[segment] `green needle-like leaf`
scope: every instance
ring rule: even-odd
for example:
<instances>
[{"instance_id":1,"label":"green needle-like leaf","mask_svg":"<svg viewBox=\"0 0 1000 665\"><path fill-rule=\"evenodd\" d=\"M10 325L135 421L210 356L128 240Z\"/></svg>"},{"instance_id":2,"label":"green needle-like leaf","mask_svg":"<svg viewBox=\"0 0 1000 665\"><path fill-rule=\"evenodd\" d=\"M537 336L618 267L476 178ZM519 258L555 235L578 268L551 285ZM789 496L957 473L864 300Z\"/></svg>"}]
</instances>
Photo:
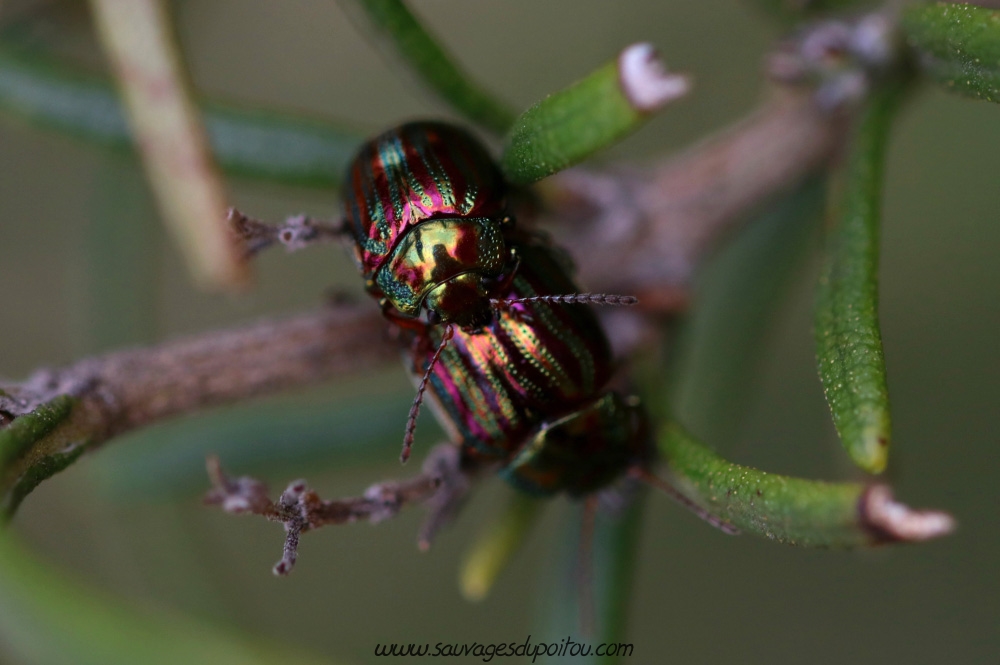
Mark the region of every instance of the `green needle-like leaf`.
<instances>
[{"instance_id":1,"label":"green needle-like leaf","mask_svg":"<svg viewBox=\"0 0 1000 665\"><path fill-rule=\"evenodd\" d=\"M279 112L251 109L209 101L200 104L211 147L222 169L232 174L289 184L338 189L347 164L363 137L358 133L332 123ZM132 139L122 108L112 85L108 80L88 75L37 53L18 52L0 42L0 110L15 114L35 123L110 148L131 149Z\"/></svg>"},{"instance_id":2,"label":"green needle-like leaf","mask_svg":"<svg viewBox=\"0 0 1000 665\"><path fill-rule=\"evenodd\" d=\"M858 466L872 473L882 472L886 467L891 434L891 423L884 359L878 319L878 276L880 205L886 142L892 114L900 94L898 87L887 87L876 92L863 111L838 183L840 189L831 198L834 206L824 269L819 284L815 321L815 333L819 373L838 433L850 457Z\"/></svg>"},{"instance_id":3,"label":"green needle-like leaf","mask_svg":"<svg viewBox=\"0 0 1000 665\"><path fill-rule=\"evenodd\" d=\"M346 168L364 138L364 134L339 124L278 111L244 108L212 101L202 103L205 124L211 144L221 167L229 173L288 184L339 190Z\"/></svg>"},{"instance_id":4,"label":"green needle-like leaf","mask_svg":"<svg viewBox=\"0 0 1000 665\"><path fill-rule=\"evenodd\" d=\"M669 102L686 94L689 86L685 77L668 73L652 46L648 44L635 44L623 50L617 58L571 86L553 94L534 105L521 115L506 138L501 167L510 180L520 184L529 184L580 162L596 152L609 146L636 129L654 112Z\"/></svg>"},{"instance_id":5,"label":"green needle-like leaf","mask_svg":"<svg viewBox=\"0 0 1000 665\"><path fill-rule=\"evenodd\" d=\"M685 323L681 338L679 362L675 363L677 376L671 401L688 426L711 441L727 442L739 427L746 403L756 384L755 377L775 314L808 252L814 246L825 199L825 178L816 175L780 197L747 222L747 226L700 272L695 300L698 304Z\"/></svg>"},{"instance_id":6,"label":"green needle-like leaf","mask_svg":"<svg viewBox=\"0 0 1000 665\"><path fill-rule=\"evenodd\" d=\"M0 498L0 524L9 519L24 498L41 482L69 466L85 451L88 440L74 436L74 428L66 426L73 422L75 399L64 395L38 407L31 413L15 419L12 424L0 431Z\"/></svg>"},{"instance_id":7,"label":"green needle-like leaf","mask_svg":"<svg viewBox=\"0 0 1000 665\"><path fill-rule=\"evenodd\" d=\"M636 496L617 496L623 503L609 510L601 507L596 511L591 533L587 533L582 505L561 535L562 540L554 555L552 569L545 571L540 620L539 640L557 644L568 636L587 635L583 639L591 648L600 643L620 643L624 641L634 578L646 491L641 488ZM568 645L567 652L561 657L551 658L545 662L565 664L576 663L586 664L628 662L630 653L619 653L610 657L599 658L593 651L585 655L572 653L573 645Z\"/></svg>"},{"instance_id":8,"label":"green needle-like leaf","mask_svg":"<svg viewBox=\"0 0 1000 665\"><path fill-rule=\"evenodd\" d=\"M522 544L540 515L543 502L522 492L513 492L509 502L497 518L488 522L481 531L466 556L460 571L460 587L464 596L470 600L477 601L485 599L495 582Z\"/></svg>"},{"instance_id":9,"label":"green needle-like leaf","mask_svg":"<svg viewBox=\"0 0 1000 665\"><path fill-rule=\"evenodd\" d=\"M992 102L1000 102L1000 10L966 4L938 2L931 4L912 4L903 11L901 25L907 41L917 54L918 61L932 78L952 90Z\"/></svg>"},{"instance_id":10,"label":"green needle-like leaf","mask_svg":"<svg viewBox=\"0 0 1000 665\"><path fill-rule=\"evenodd\" d=\"M594 602L598 626L605 642L622 642L626 636L629 610L634 586L643 516L648 493L641 488L636 495L629 498L627 503L617 510L599 511L595 518L593 564ZM629 654L622 653L604 659L603 663L624 662Z\"/></svg>"},{"instance_id":11,"label":"green needle-like leaf","mask_svg":"<svg viewBox=\"0 0 1000 665\"><path fill-rule=\"evenodd\" d=\"M313 664L321 661L303 654L297 649L278 649L218 632L208 625L175 615L138 609L116 601L97 590L86 587L57 573L24 549L9 532L0 535L0 656L18 662L54 665L176 665L180 663L211 663L215 665L276 665L280 663Z\"/></svg>"},{"instance_id":12,"label":"green needle-like leaf","mask_svg":"<svg viewBox=\"0 0 1000 665\"><path fill-rule=\"evenodd\" d=\"M50 403L39 406L34 412L23 417L15 419L11 425L0 431L0 476L6 466L25 455L38 440L43 438L68 419L73 408L73 399L68 397L60 397Z\"/></svg>"},{"instance_id":13,"label":"green needle-like leaf","mask_svg":"<svg viewBox=\"0 0 1000 665\"><path fill-rule=\"evenodd\" d=\"M386 43L386 50L394 51L438 96L471 121L497 133L503 133L510 127L515 115L507 106L473 82L459 67L410 11L402 0L341 0L341 5L353 15L363 19L362 24L381 42Z\"/></svg>"},{"instance_id":14,"label":"green needle-like leaf","mask_svg":"<svg viewBox=\"0 0 1000 665\"><path fill-rule=\"evenodd\" d=\"M948 534L955 524L947 514L932 511L918 512L894 501L887 487L880 485L869 486L857 483L832 483L808 480L768 473L726 461L675 424L664 427L660 434L659 448L680 491L705 509L745 531L789 544L814 547L855 547L883 542L924 540Z\"/></svg>"},{"instance_id":15,"label":"green needle-like leaf","mask_svg":"<svg viewBox=\"0 0 1000 665\"><path fill-rule=\"evenodd\" d=\"M206 490L205 461L207 454L217 454L226 466L242 473L266 474L272 477L302 472L302 468L342 468L353 463L369 463L393 459L401 440L400 429L413 396L408 392L402 394L366 395L334 402L299 399L293 402L285 399L216 410L126 434L118 444L105 450L94 461L106 490L121 498L156 498L174 496L180 493L202 493ZM418 429L418 449L427 450L441 435L431 419L427 419Z\"/></svg>"},{"instance_id":16,"label":"green needle-like leaf","mask_svg":"<svg viewBox=\"0 0 1000 665\"><path fill-rule=\"evenodd\" d=\"M126 155L106 154L98 171L95 187L94 204L89 211L89 218L83 244L84 260L77 279L81 283L86 314L82 332L87 350L101 350L134 345L154 338L156 333L157 301L161 271L156 249L160 240L156 233L151 201L142 174L135 160Z\"/></svg>"}]
</instances>

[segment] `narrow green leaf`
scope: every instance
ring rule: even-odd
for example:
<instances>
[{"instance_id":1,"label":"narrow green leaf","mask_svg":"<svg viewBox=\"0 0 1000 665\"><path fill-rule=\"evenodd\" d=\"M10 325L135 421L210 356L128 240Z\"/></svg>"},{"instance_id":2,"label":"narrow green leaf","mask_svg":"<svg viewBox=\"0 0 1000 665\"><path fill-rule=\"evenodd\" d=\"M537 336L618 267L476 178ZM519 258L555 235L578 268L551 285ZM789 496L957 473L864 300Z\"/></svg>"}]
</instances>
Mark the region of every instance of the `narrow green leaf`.
<instances>
[{"instance_id":1,"label":"narrow green leaf","mask_svg":"<svg viewBox=\"0 0 1000 665\"><path fill-rule=\"evenodd\" d=\"M601 643L620 643L624 641L637 561L639 540L647 491L641 487L637 494L618 497L623 503L612 508L599 507L595 518L590 542L585 545L581 538L584 523L582 506L575 510L575 518L569 521L553 558L553 567L545 571L543 592L541 596L539 641L547 640L557 645L568 636L578 636L591 646ZM592 653L586 657L574 654L570 645L564 657L550 658L545 662L568 664L606 664L629 661L627 653L601 658ZM589 563L580 548L590 546ZM589 564L587 571L579 566ZM586 625L592 619L595 625Z\"/></svg>"},{"instance_id":2,"label":"narrow green leaf","mask_svg":"<svg viewBox=\"0 0 1000 665\"><path fill-rule=\"evenodd\" d=\"M819 373L838 433L849 456L861 469L880 474L886 467L891 435L891 422L883 352L878 319L878 279L880 204L886 144L891 121L901 90L894 86L876 91L861 116L835 192L831 197L833 225L828 234L825 265L819 281L815 319L815 334Z\"/></svg>"},{"instance_id":3,"label":"narrow green leaf","mask_svg":"<svg viewBox=\"0 0 1000 665\"><path fill-rule=\"evenodd\" d=\"M202 103L204 119L211 143L222 168L234 174L289 184L323 188L332 191L339 190L347 167L365 136L343 124L265 109L253 109L211 101Z\"/></svg>"},{"instance_id":4,"label":"narrow green leaf","mask_svg":"<svg viewBox=\"0 0 1000 665\"><path fill-rule=\"evenodd\" d=\"M510 180L520 184L529 184L580 162L594 153L611 145L636 129L654 112L669 102L686 94L689 86L686 77L667 73L665 66L651 45L640 43L625 48L618 57L576 83L541 100L520 116L507 136L501 166Z\"/></svg>"},{"instance_id":5,"label":"narrow green leaf","mask_svg":"<svg viewBox=\"0 0 1000 665\"><path fill-rule=\"evenodd\" d=\"M252 109L210 101L200 104L212 149L221 167L228 173L288 184L335 189L339 187L345 168L363 138L361 134L334 123L286 113ZM18 51L0 42L0 111L15 114L32 122L102 146L117 149L130 149L133 141L122 109L112 85L108 80L91 76L38 53Z\"/></svg>"},{"instance_id":6,"label":"narrow green leaf","mask_svg":"<svg viewBox=\"0 0 1000 665\"><path fill-rule=\"evenodd\" d=\"M735 434L755 383L754 379L776 311L816 238L825 199L825 178L813 176L773 202L763 211L754 215L736 237L724 246L700 272L694 300L698 304L685 322L681 336L672 403L690 429L708 440L725 442Z\"/></svg>"},{"instance_id":7,"label":"narrow green leaf","mask_svg":"<svg viewBox=\"0 0 1000 665\"><path fill-rule=\"evenodd\" d=\"M244 640L219 632L210 625L171 614L132 607L65 577L39 561L22 547L10 532L0 533L0 654L18 662L52 665L176 665L180 663L211 663L215 665L274 665L288 663L306 665L325 661L302 654L298 648L280 649L251 640Z\"/></svg>"},{"instance_id":8,"label":"narrow green leaf","mask_svg":"<svg viewBox=\"0 0 1000 665\"><path fill-rule=\"evenodd\" d=\"M625 641L638 558L640 537L647 492L641 487L625 504L609 511L599 510L595 520L595 529L593 561L594 573L594 597L598 626L606 643L620 643ZM626 661L629 654L621 653L600 660L605 664Z\"/></svg>"},{"instance_id":9,"label":"narrow green leaf","mask_svg":"<svg viewBox=\"0 0 1000 665\"><path fill-rule=\"evenodd\" d=\"M62 395L45 404L40 405L30 413L19 416L4 428L0 429L0 524L10 518L23 500L39 483L66 468L85 451L88 441L71 435L58 435L58 430L73 430L64 426L72 421L76 400L68 395Z\"/></svg>"},{"instance_id":10,"label":"narrow green leaf","mask_svg":"<svg viewBox=\"0 0 1000 665\"><path fill-rule=\"evenodd\" d=\"M543 502L522 492L514 491L500 515L486 523L466 555L460 570L460 589L467 600L478 601L486 598L498 577L522 545L541 513Z\"/></svg>"},{"instance_id":11,"label":"narrow green leaf","mask_svg":"<svg viewBox=\"0 0 1000 665\"><path fill-rule=\"evenodd\" d=\"M82 444L71 446L60 452L54 452L34 460L21 476L16 479L8 494L0 504L0 522L10 519L18 509L21 503L39 484L71 466L86 450L86 446Z\"/></svg>"},{"instance_id":12,"label":"narrow green leaf","mask_svg":"<svg viewBox=\"0 0 1000 665\"><path fill-rule=\"evenodd\" d=\"M68 396L60 396L49 403L41 405L28 414L15 418L11 424L0 431L0 478L9 464L22 458L38 440L43 438L68 419L75 401Z\"/></svg>"},{"instance_id":13,"label":"narrow green leaf","mask_svg":"<svg viewBox=\"0 0 1000 665\"><path fill-rule=\"evenodd\" d=\"M84 255L75 278L82 286L83 297L78 316L82 324L77 334L85 340L86 353L132 346L155 339L158 298L162 272L157 249L160 240L146 183L136 161L127 155L108 154L103 157L94 185L94 195L83 243Z\"/></svg>"},{"instance_id":14,"label":"narrow green leaf","mask_svg":"<svg viewBox=\"0 0 1000 665\"><path fill-rule=\"evenodd\" d=\"M172 496L181 493L202 493L206 488L205 461L207 454L218 454L226 466L239 472L279 477L284 473L301 474L302 466L324 468L393 459L401 443L403 425L413 394L403 393L345 399L332 404L313 400L291 402L286 399L229 407L165 423L124 435L116 445L105 450L94 461L106 490L122 498L142 497L146 499ZM427 451L440 434L431 418L419 424L417 446Z\"/></svg>"},{"instance_id":15,"label":"narrow green leaf","mask_svg":"<svg viewBox=\"0 0 1000 665\"><path fill-rule=\"evenodd\" d=\"M679 425L671 424L661 429L659 447L679 490L704 508L743 530L788 544L813 547L854 547L884 542L925 540L945 535L953 529L955 522L946 514L932 511L918 512L894 501L887 487L880 485L869 486L857 483L829 483L766 473L752 468L728 462L689 435Z\"/></svg>"},{"instance_id":16,"label":"narrow green leaf","mask_svg":"<svg viewBox=\"0 0 1000 665\"><path fill-rule=\"evenodd\" d=\"M504 104L471 80L438 43L401 0L341 0L341 5L353 15L363 19L362 25L390 50L394 51L439 97L468 119L496 133L502 133L509 129L515 114Z\"/></svg>"},{"instance_id":17,"label":"narrow green leaf","mask_svg":"<svg viewBox=\"0 0 1000 665\"><path fill-rule=\"evenodd\" d=\"M950 89L968 96L1000 103L1000 9L945 2L929 4L912 3L903 10L901 25L908 44L916 53L918 61L933 79Z\"/></svg>"}]
</instances>

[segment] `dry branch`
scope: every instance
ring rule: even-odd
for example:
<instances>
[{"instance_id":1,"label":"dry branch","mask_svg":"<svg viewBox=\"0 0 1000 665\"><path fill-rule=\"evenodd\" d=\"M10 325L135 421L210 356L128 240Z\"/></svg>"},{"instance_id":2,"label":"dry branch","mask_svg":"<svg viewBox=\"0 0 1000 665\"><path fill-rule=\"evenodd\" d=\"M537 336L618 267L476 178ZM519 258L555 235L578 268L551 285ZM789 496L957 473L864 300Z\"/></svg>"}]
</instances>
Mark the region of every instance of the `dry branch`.
<instances>
[{"instance_id":1,"label":"dry branch","mask_svg":"<svg viewBox=\"0 0 1000 665\"><path fill-rule=\"evenodd\" d=\"M381 343L387 328L374 306L338 307L224 332L211 332L195 338L83 360L65 368L38 371L24 383L0 385L0 511L10 513L31 488L68 465L86 450L95 449L115 435L179 414L314 383L388 359L393 346ZM767 199L794 186L832 158L844 123L821 110L810 95L780 94L745 121L680 155L642 171L570 172L557 177L552 201L559 216L574 223L564 241L580 264L581 276L589 286L642 296L644 304L671 312L684 305L687 283L707 248ZM337 236L339 230L299 223L274 227L274 234L236 212L230 222L250 251L280 242L292 248ZM651 326L636 312L620 327L628 331ZM590 215L580 223L581 207Z\"/></svg>"},{"instance_id":2,"label":"dry branch","mask_svg":"<svg viewBox=\"0 0 1000 665\"><path fill-rule=\"evenodd\" d=\"M214 332L157 347L128 350L84 360L64 368L39 370L21 384L0 384L0 415L12 424L0 433L0 503L10 511L21 496L9 496L22 482L37 483L29 474L38 465L56 466L67 457L97 447L118 434L176 415L318 382L379 363L392 356L393 345L384 343L387 328L375 307L338 305L287 319L263 322L241 329Z\"/></svg>"},{"instance_id":3,"label":"dry branch","mask_svg":"<svg viewBox=\"0 0 1000 665\"><path fill-rule=\"evenodd\" d=\"M571 170L556 176L553 199L568 230L559 240L573 253L588 284L603 290L637 293L646 301L657 299L656 295L686 284L707 250L753 210L781 192L787 191L829 163L842 139L846 118L824 111L811 95L781 91L749 118L679 155L641 170L633 166L614 171Z\"/></svg>"}]
</instances>

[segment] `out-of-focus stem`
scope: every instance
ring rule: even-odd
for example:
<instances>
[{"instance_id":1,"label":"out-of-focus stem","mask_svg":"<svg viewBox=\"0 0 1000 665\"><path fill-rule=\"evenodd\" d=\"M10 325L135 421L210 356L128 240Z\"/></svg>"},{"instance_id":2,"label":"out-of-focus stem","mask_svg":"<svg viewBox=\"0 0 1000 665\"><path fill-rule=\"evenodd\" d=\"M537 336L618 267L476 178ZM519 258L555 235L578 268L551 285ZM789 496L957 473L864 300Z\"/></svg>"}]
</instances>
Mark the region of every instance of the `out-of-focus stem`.
<instances>
[{"instance_id":1,"label":"out-of-focus stem","mask_svg":"<svg viewBox=\"0 0 1000 665\"><path fill-rule=\"evenodd\" d=\"M225 220L227 197L211 154L206 135L186 81L182 60L174 39L166 6L161 0L90 0L101 40L114 69L146 170L165 221L179 243L195 277L204 287L231 288L243 285L249 278L249 270L227 228Z\"/></svg>"}]
</instances>

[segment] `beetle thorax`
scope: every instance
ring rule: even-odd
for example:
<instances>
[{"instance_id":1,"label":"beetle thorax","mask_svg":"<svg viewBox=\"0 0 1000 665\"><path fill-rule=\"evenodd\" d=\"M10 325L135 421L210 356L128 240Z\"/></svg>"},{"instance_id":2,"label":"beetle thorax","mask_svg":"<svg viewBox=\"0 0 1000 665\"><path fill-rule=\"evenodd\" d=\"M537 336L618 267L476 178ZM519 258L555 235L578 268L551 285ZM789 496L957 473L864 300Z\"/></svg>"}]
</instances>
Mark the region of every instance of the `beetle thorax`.
<instances>
[{"instance_id":1,"label":"beetle thorax","mask_svg":"<svg viewBox=\"0 0 1000 665\"><path fill-rule=\"evenodd\" d=\"M375 284L393 307L406 317L417 317L425 307L433 320L465 327L479 327L490 321L489 298L496 297L497 280L504 272L510 257L498 220L487 218L469 218L454 217L427 220L406 233L376 273Z\"/></svg>"},{"instance_id":2,"label":"beetle thorax","mask_svg":"<svg viewBox=\"0 0 1000 665\"><path fill-rule=\"evenodd\" d=\"M424 304L432 318L444 323L453 323L464 329L473 330L481 328L492 320L492 310L490 304L491 295L487 281L475 273L466 273L455 277L437 286L428 293Z\"/></svg>"}]
</instances>

